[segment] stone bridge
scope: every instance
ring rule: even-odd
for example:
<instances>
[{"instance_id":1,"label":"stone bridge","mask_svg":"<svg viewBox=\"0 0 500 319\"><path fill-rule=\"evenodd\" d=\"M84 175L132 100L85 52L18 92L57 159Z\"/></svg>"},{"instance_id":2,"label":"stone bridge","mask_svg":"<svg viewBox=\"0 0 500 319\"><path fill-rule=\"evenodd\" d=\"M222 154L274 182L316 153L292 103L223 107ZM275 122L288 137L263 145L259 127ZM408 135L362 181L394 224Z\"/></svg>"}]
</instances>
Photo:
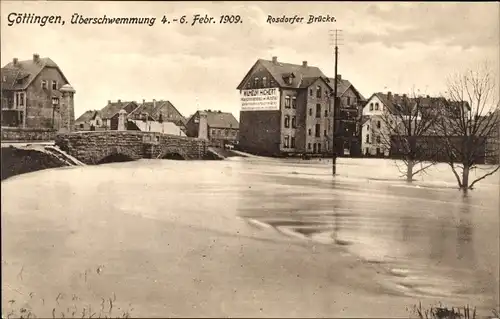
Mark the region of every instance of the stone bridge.
<instances>
[{"instance_id":1,"label":"stone bridge","mask_svg":"<svg viewBox=\"0 0 500 319\"><path fill-rule=\"evenodd\" d=\"M207 145L205 140L194 138L163 134L164 133L133 131L90 131L88 132L77 132L58 134L55 139L55 144L62 150L86 164L98 164L113 161L135 160L142 158L147 158L160 159L164 158L177 159L203 159L207 153Z\"/></svg>"}]
</instances>

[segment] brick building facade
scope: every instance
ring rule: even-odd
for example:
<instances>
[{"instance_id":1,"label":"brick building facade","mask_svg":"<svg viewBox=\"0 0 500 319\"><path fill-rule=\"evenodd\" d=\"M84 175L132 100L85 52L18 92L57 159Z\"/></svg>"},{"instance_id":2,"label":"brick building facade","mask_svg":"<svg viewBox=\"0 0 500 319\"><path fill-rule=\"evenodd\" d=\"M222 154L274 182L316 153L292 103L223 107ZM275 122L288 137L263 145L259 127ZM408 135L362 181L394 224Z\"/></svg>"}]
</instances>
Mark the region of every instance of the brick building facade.
<instances>
[{"instance_id":1,"label":"brick building facade","mask_svg":"<svg viewBox=\"0 0 500 319\"><path fill-rule=\"evenodd\" d=\"M278 62L277 58L273 57L272 61L260 59L255 63L237 87L239 91L275 88L279 90L279 106L275 109L264 110L242 109L240 113L240 140L239 145L242 150L252 153L270 156L283 156L305 154L324 155L333 153L334 124L333 119L333 95L334 79L327 78L319 68L311 66L305 61L300 65ZM338 83L338 96L347 103L354 105L356 110L358 109L356 99L363 100L363 98L350 82L340 79ZM342 125L342 128L349 130L348 126Z\"/></svg>"},{"instance_id":2,"label":"brick building facade","mask_svg":"<svg viewBox=\"0 0 500 319\"><path fill-rule=\"evenodd\" d=\"M1 100L2 116L2 126L30 128L55 129L67 129L67 122L72 129L74 123L74 103L73 98L74 92L71 88L67 93L65 98L62 88L70 88L69 82L56 63L49 58L40 58L39 54L34 54L32 59L20 61L16 58L1 69L2 96Z\"/></svg>"},{"instance_id":3,"label":"brick building facade","mask_svg":"<svg viewBox=\"0 0 500 319\"><path fill-rule=\"evenodd\" d=\"M189 118L186 125L186 131L188 136L193 137L198 137L205 134L200 134L200 126L205 126L202 131L206 133L206 138L209 142L209 145L219 147L223 147L228 144L232 144L233 145L238 143L239 135L239 124L238 122L232 113L218 111L207 110L203 111L198 111ZM203 116L201 120L201 112Z\"/></svg>"}]
</instances>

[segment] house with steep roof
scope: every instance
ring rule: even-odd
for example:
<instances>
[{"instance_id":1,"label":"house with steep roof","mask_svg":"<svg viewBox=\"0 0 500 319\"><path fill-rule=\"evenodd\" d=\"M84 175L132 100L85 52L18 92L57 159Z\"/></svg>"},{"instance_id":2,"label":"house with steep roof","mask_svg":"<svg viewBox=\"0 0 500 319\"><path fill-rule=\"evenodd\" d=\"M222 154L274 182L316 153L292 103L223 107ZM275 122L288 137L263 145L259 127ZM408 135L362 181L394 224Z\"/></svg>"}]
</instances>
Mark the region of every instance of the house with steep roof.
<instances>
[{"instance_id":1,"label":"house with steep roof","mask_svg":"<svg viewBox=\"0 0 500 319\"><path fill-rule=\"evenodd\" d=\"M88 131L103 130L103 122L99 110L88 110L75 120L75 130L78 131Z\"/></svg>"},{"instance_id":2,"label":"house with steep roof","mask_svg":"<svg viewBox=\"0 0 500 319\"><path fill-rule=\"evenodd\" d=\"M361 156L361 137L362 111L366 101L364 97L349 80L342 79L342 75L338 74L337 78L338 82L337 87L337 95L339 103L339 118L335 120L335 125L339 125L339 139L337 147L337 154L344 155L357 156ZM333 92L334 90L335 78L329 78L329 82Z\"/></svg>"},{"instance_id":3,"label":"house with steep roof","mask_svg":"<svg viewBox=\"0 0 500 319\"><path fill-rule=\"evenodd\" d=\"M18 58L14 58L11 62L1 68L1 87L2 93L1 104L2 126L33 128L58 129L64 126L68 122L73 128L74 118L74 108L73 95L71 94L69 103L67 103L68 110L61 110L61 103L62 93L60 89L65 85L69 85L69 81L56 63L48 57L42 58L37 54L33 54L32 59L20 61Z\"/></svg>"},{"instance_id":4,"label":"house with steep roof","mask_svg":"<svg viewBox=\"0 0 500 319\"><path fill-rule=\"evenodd\" d=\"M140 106L134 101L122 101L119 99L115 102L110 101L109 99L107 104L100 112L100 116L102 120L102 128L106 130L118 130L118 116L120 111L123 110L128 114L132 113L136 109Z\"/></svg>"},{"instance_id":5,"label":"house with steep roof","mask_svg":"<svg viewBox=\"0 0 500 319\"><path fill-rule=\"evenodd\" d=\"M402 136L406 134L405 130L412 127L416 129L419 122L425 118L442 116L443 107L449 105L444 98L439 97L421 96L415 96L409 97L405 94L399 94L376 92L367 101L363 108L362 112L363 122L361 131L362 139L362 149L364 155L379 156L390 156L391 142L390 136L396 134ZM421 127L425 128L425 132L420 130L419 135L440 136L439 127L428 122L430 124ZM412 126L401 124L407 119ZM395 130L401 130L398 134Z\"/></svg>"},{"instance_id":6,"label":"house with steep roof","mask_svg":"<svg viewBox=\"0 0 500 319\"><path fill-rule=\"evenodd\" d=\"M200 129L204 132L208 132L206 138L208 139L211 146L219 147L223 147L228 144L234 145L238 143L239 123L232 113L219 111L205 110L203 111L198 111L188 120L186 125L187 135L191 137L199 137ZM200 113L203 113L203 121L200 117Z\"/></svg>"},{"instance_id":7,"label":"house with steep roof","mask_svg":"<svg viewBox=\"0 0 500 319\"><path fill-rule=\"evenodd\" d=\"M141 120L148 117L150 121L156 121L160 123L165 122L169 122L173 123L177 126L184 131L187 120L170 101L166 100L158 100L154 99L150 102L146 102L145 100L134 110L129 114L128 118L131 120Z\"/></svg>"},{"instance_id":8,"label":"house with steep roof","mask_svg":"<svg viewBox=\"0 0 500 319\"><path fill-rule=\"evenodd\" d=\"M240 132L239 147L243 150L256 154L272 156L281 156L310 154L318 156L324 156L333 153L334 120L333 115L333 95L334 79L330 79L317 67L309 65L307 61L297 64L279 62L276 56L271 60L258 59L250 69L237 87L240 92L241 107L240 116ZM338 95L351 104L356 105L358 100L364 99L349 81L338 79Z\"/></svg>"}]
</instances>

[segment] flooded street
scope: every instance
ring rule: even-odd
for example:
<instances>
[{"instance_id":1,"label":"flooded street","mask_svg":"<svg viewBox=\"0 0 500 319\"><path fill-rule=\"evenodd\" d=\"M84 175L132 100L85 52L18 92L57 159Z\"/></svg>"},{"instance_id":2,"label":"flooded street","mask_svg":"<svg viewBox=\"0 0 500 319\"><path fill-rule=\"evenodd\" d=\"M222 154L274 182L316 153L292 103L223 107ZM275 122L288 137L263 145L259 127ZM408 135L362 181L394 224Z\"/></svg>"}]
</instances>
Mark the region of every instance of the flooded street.
<instances>
[{"instance_id":1,"label":"flooded street","mask_svg":"<svg viewBox=\"0 0 500 319\"><path fill-rule=\"evenodd\" d=\"M2 182L2 313L10 300L29 305L39 314L61 305L63 299L72 304L76 295L87 303L96 302L96 309L110 295L132 308L131 316L329 316L398 317L407 316L406 308L421 301L432 303L442 302L451 306L475 305L486 315L499 304L499 174L484 179L466 198L457 190L453 175L445 165L436 166L412 185L398 179L399 174L392 161L373 159L339 159L338 176L332 179L330 162L249 158L231 158L224 161L185 161L151 160L41 171L15 177Z\"/></svg>"}]
</instances>

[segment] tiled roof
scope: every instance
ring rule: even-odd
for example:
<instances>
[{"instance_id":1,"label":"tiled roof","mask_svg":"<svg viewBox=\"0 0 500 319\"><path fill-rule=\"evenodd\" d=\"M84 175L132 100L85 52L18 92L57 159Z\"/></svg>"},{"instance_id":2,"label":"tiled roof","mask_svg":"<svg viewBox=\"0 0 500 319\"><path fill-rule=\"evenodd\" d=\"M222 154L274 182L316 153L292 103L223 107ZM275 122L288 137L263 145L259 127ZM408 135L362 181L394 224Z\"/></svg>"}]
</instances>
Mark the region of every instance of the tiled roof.
<instances>
[{"instance_id":1,"label":"tiled roof","mask_svg":"<svg viewBox=\"0 0 500 319\"><path fill-rule=\"evenodd\" d=\"M142 113L146 113L150 115L154 120L158 120L161 113L165 113L161 111L164 109L177 112L183 118L179 124L185 125L187 121L186 120L170 101L160 100L158 101L144 102L137 108L129 114L130 117L136 119ZM162 120L167 120L167 117Z\"/></svg>"},{"instance_id":2,"label":"tiled roof","mask_svg":"<svg viewBox=\"0 0 500 319\"><path fill-rule=\"evenodd\" d=\"M116 115L120 110L124 108L130 104L135 102L130 101L126 102L121 101L117 102L108 102L108 103L100 112L101 118L105 119L109 119Z\"/></svg>"},{"instance_id":3,"label":"tiled roof","mask_svg":"<svg viewBox=\"0 0 500 319\"><path fill-rule=\"evenodd\" d=\"M389 95L381 92L378 92L374 94L384 105L388 107L391 112L395 113L402 112L402 114L408 114L419 102L419 106L423 109L437 106L439 103L444 101L444 98L438 97L408 97L402 94L391 94L390 98Z\"/></svg>"},{"instance_id":4,"label":"tiled roof","mask_svg":"<svg viewBox=\"0 0 500 319\"><path fill-rule=\"evenodd\" d=\"M304 66L300 64L295 64L278 62L274 62L269 60L260 59L257 61L266 68L276 81L280 87L286 87L297 88L301 87L301 83L304 78L311 78L326 77L323 73L318 67L310 66ZM291 84L287 83L284 77L292 75L292 73L294 77Z\"/></svg>"},{"instance_id":5,"label":"tiled roof","mask_svg":"<svg viewBox=\"0 0 500 319\"><path fill-rule=\"evenodd\" d=\"M207 122L208 126L216 128L230 128L237 129L239 128L239 124L238 122L232 113L216 111L204 111L207 115Z\"/></svg>"},{"instance_id":6,"label":"tiled roof","mask_svg":"<svg viewBox=\"0 0 500 319\"><path fill-rule=\"evenodd\" d=\"M366 100L365 99L359 91L353 86L349 80L344 79L340 79L338 80L337 89L337 96L340 97L352 86L353 90L360 96L358 97L362 100ZM329 78L329 84L333 91L334 89L335 78Z\"/></svg>"},{"instance_id":7,"label":"tiled roof","mask_svg":"<svg viewBox=\"0 0 500 319\"><path fill-rule=\"evenodd\" d=\"M26 89L29 85L36 77L45 67L50 67L57 68L61 72L62 76L66 82L68 82L64 75L59 68L56 63L49 58L40 58L36 63L33 59L30 60L18 61L15 66L13 62L11 62L6 65L1 69L2 83L2 88L11 90ZM7 81L3 82L4 75ZM21 79L23 81L15 81Z\"/></svg>"},{"instance_id":8,"label":"tiled roof","mask_svg":"<svg viewBox=\"0 0 500 319\"><path fill-rule=\"evenodd\" d=\"M94 119L95 115L98 112L94 110L89 110L85 112L79 117L75 120L75 123L84 123Z\"/></svg>"},{"instance_id":9,"label":"tiled roof","mask_svg":"<svg viewBox=\"0 0 500 319\"><path fill-rule=\"evenodd\" d=\"M251 71L256 65L260 65L267 69L267 70L280 87L295 88L301 88L303 79L308 78L307 82L312 78L316 79L320 77L326 77L318 67L310 66L305 66L296 64L277 62L269 61L271 60L258 59L254 65L245 78L249 75ZM292 83L288 83L285 79L289 77L293 78L292 79ZM244 79L237 88L241 89L244 82Z\"/></svg>"}]
</instances>

